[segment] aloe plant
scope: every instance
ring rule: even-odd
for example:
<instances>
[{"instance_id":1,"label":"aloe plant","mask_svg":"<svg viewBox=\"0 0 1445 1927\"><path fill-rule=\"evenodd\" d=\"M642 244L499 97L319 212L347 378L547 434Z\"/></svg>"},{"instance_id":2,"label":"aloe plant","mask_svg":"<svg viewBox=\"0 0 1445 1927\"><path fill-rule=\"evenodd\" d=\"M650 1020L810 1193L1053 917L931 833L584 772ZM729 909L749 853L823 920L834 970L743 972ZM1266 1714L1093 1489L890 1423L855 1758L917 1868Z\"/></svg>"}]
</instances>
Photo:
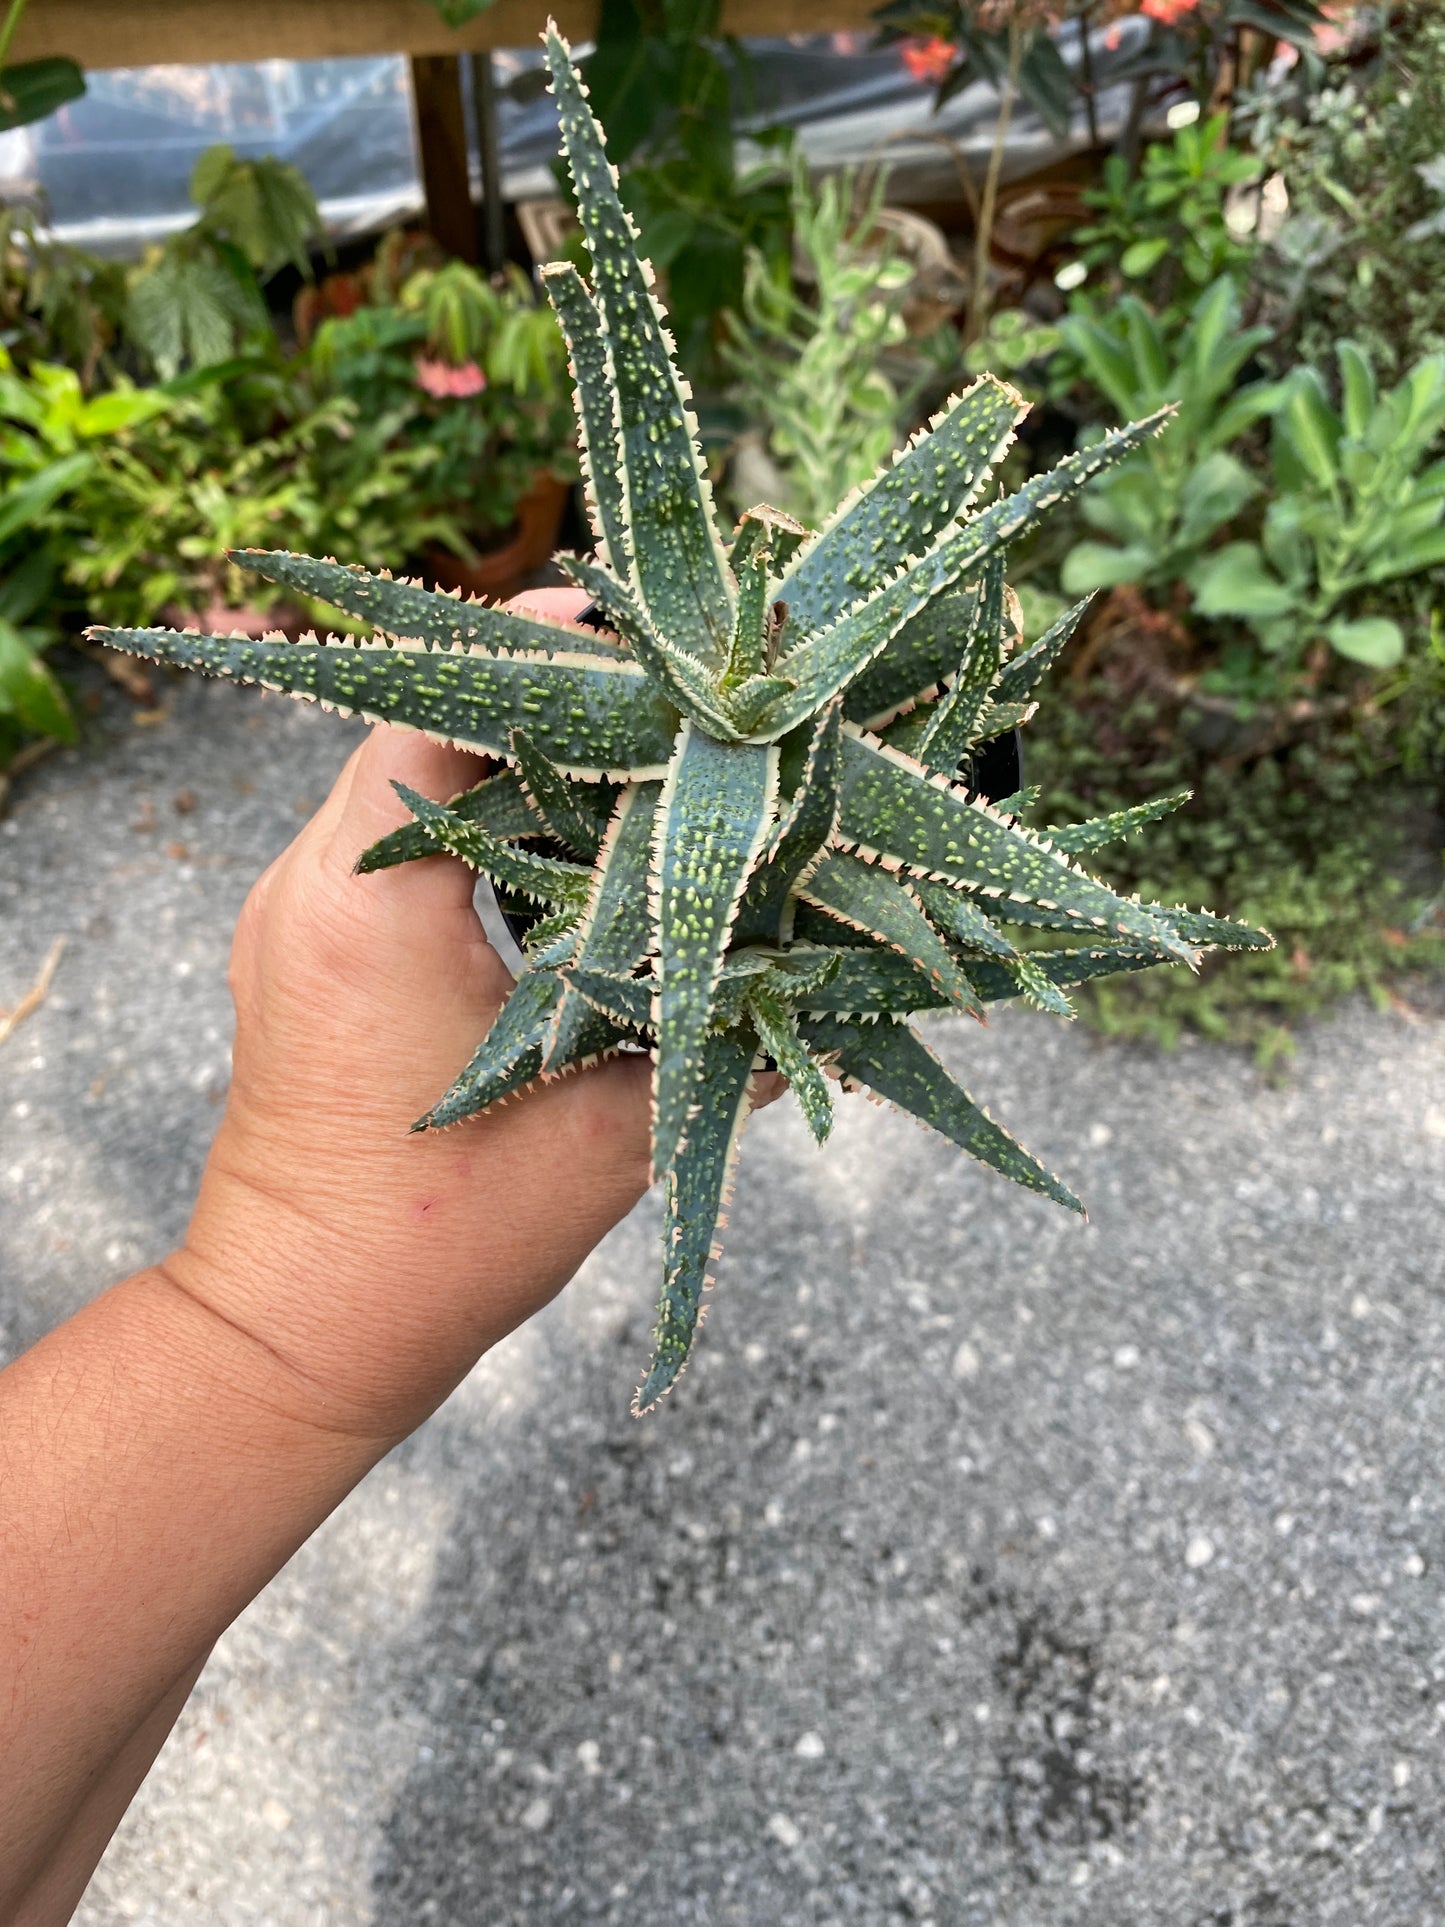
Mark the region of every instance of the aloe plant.
<instances>
[{"instance_id":1,"label":"aloe plant","mask_svg":"<svg viewBox=\"0 0 1445 1927\"><path fill-rule=\"evenodd\" d=\"M505 767L448 804L401 792L410 819L361 856L362 872L449 850L492 880L503 906L534 910L524 972L472 1058L415 1129L448 1127L534 1082L630 1046L653 1056L652 1169L665 1185L664 1280L654 1348L633 1409L649 1409L683 1369L696 1330L755 1066L770 1058L787 1074L812 1134L827 1137L835 1082L893 1102L1016 1182L1080 1211L1077 1199L952 1080L906 1019L929 1009L970 1012L1015 995L1064 1013L1070 985L1172 959L1193 963L1199 946L1268 943L1246 927L1119 896L1079 868L1076 858L1166 812L1182 797L1044 834L1022 827L1017 797L990 806L968 781L979 746L1027 718L1040 680L1081 618L1082 603L1025 650L1003 571L1005 547L1159 425L1137 423L986 507L979 500L1024 411L1015 391L987 376L958 397L871 484L849 496L816 533L760 506L723 540L664 323L566 44L550 29L545 43L592 269L591 289L570 264L543 270L574 371L597 558L559 558L609 626L601 635L291 553L246 552L246 567L375 626L375 642L250 640L151 630L93 632L110 645L407 726L500 759Z\"/></svg>"}]
</instances>

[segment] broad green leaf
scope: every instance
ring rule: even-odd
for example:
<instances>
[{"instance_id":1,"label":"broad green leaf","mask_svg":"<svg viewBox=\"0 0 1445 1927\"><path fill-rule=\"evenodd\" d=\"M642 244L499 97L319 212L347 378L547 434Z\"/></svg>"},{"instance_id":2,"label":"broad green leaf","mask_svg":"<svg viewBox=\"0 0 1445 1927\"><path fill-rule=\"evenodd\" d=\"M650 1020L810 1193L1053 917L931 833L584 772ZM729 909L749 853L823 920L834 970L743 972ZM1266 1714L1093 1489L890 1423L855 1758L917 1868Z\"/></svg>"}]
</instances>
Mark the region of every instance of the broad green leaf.
<instances>
[{"instance_id":1,"label":"broad green leaf","mask_svg":"<svg viewBox=\"0 0 1445 1927\"><path fill-rule=\"evenodd\" d=\"M1325 624L1324 633L1334 650L1352 660L1378 670L1393 668L1402 660L1404 652L1404 635L1399 625L1390 618L1374 616L1349 619L1339 618Z\"/></svg>"},{"instance_id":2,"label":"broad green leaf","mask_svg":"<svg viewBox=\"0 0 1445 1927\"><path fill-rule=\"evenodd\" d=\"M81 69L74 60L60 56L49 56L7 65L0 69L0 132L6 132L48 117L62 106L85 95L86 83Z\"/></svg>"},{"instance_id":3,"label":"broad green leaf","mask_svg":"<svg viewBox=\"0 0 1445 1927\"><path fill-rule=\"evenodd\" d=\"M1269 571L1257 544L1237 540L1205 556L1190 572L1189 581L1194 593L1194 606L1201 614L1212 617L1234 616L1245 620L1264 620L1290 613L1297 603L1293 592Z\"/></svg>"}]
</instances>

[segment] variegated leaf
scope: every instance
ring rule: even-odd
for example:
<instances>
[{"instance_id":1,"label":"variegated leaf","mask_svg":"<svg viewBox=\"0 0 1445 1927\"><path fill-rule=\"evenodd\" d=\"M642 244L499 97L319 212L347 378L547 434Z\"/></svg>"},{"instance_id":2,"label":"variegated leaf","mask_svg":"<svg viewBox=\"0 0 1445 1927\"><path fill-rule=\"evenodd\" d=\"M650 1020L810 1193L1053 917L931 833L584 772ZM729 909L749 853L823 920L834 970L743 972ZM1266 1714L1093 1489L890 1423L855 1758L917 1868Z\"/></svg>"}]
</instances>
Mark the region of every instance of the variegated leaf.
<instances>
[{"instance_id":1,"label":"variegated leaf","mask_svg":"<svg viewBox=\"0 0 1445 1927\"><path fill-rule=\"evenodd\" d=\"M567 345L576 396L581 462L590 520L601 561L620 577L631 576L632 563L619 458L620 440L615 390L605 334L597 308L575 267L569 262L554 262L541 267L541 282L561 325Z\"/></svg>"},{"instance_id":2,"label":"variegated leaf","mask_svg":"<svg viewBox=\"0 0 1445 1927\"><path fill-rule=\"evenodd\" d=\"M528 802L516 773L509 769L500 772L451 800L447 806L453 815L475 823L495 837L509 839L543 835L545 827ZM356 861L357 872L364 874L437 853L437 845L422 824L412 820L370 845Z\"/></svg>"},{"instance_id":3,"label":"variegated leaf","mask_svg":"<svg viewBox=\"0 0 1445 1927\"><path fill-rule=\"evenodd\" d=\"M806 900L833 917L873 936L908 957L959 1008L979 1015L980 1006L966 973L928 919L917 897L894 875L843 853L829 852L799 890Z\"/></svg>"},{"instance_id":4,"label":"variegated leaf","mask_svg":"<svg viewBox=\"0 0 1445 1927\"><path fill-rule=\"evenodd\" d=\"M806 638L831 625L863 596L877 590L903 567L924 554L937 536L966 511L1008 446L1028 407L1017 392L988 375L951 400L878 477L855 492L795 558L776 592L788 604L794 632Z\"/></svg>"},{"instance_id":5,"label":"variegated leaf","mask_svg":"<svg viewBox=\"0 0 1445 1927\"><path fill-rule=\"evenodd\" d=\"M685 388L674 367L661 314L636 251L636 230L621 204L603 140L566 45L550 24L545 35L546 55L580 219L593 268L593 290L604 320L621 432L619 465L637 587L659 633L704 657L725 655L733 627L725 561Z\"/></svg>"},{"instance_id":6,"label":"variegated leaf","mask_svg":"<svg viewBox=\"0 0 1445 1927\"><path fill-rule=\"evenodd\" d=\"M671 1164L695 1107L715 989L737 909L750 872L768 833L776 799L778 752L771 746L720 744L684 722L657 811L654 880L659 985L654 1022L657 1039L654 1091L653 1168L658 1176Z\"/></svg>"},{"instance_id":7,"label":"variegated leaf","mask_svg":"<svg viewBox=\"0 0 1445 1927\"><path fill-rule=\"evenodd\" d=\"M899 754L845 727L839 835L869 857L906 865L933 879L953 882L1002 900L991 908L995 917L1013 918L1021 901L1064 918L1070 926L1087 925L1193 964L1193 951L1163 919L1132 900L1121 898L1043 846L1033 834L933 778Z\"/></svg>"},{"instance_id":8,"label":"variegated leaf","mask_svg":"<svg viewBox=\"0 0 1445 1927\"><path fill-rule=\"evenodd\" d=\"M447 651L457 646L503 652L616 654L615 647L601 638L580 635L576 629L542 617L430 590L408 581L370 573L359 567L279 551L231 550L230 560L270 581L334 605L388 635L417 641Z\"/></svg>"},{"instance_id":9,"label":"variegated leaf","mask_svg":"<svg viewBox=\"0 0 1445 1927\"><path fill-rule=\"evenodd\" d=\"M434 842L463 859L471 867L488 876L494 883L538 900L580 911L588 898L592 875L591 867L554 860L491 836L475 822L470 822L396 781L391 785Z\"/></svg>"},{"instance_id":10,"label":"variegated leaf","mask_svg":"<svg viewBox=\"0 0 1445 1927\"><path fill-rule=\"evenodd\" d=\"M677 714L637 665L583 653L570 657L507 657L373 645L261 642L164 630L93 629L88 632L92 640L130 653L275 690L367 719L413 727L441 742L506 756L514 728L524 727L549 759L570 776L594 780L615 776L645 778L665 771L676 732ZM585 651L588 639L570 632Z\"/></svg>"},{"instance_id":11,"label":"variegated leaf","mask_svg":"<svg viewBox=\"0 0 1445 1927\"><path fill-rule=\"evenodd\" d=\"M690 1129L687 1153L667 1174L664 1219L664 1283L653 1340L653 1355L632 1407L637 1415L647 1411L670 1389L685 1366L700 1318L703 1293L709 1282L716 1238L725 1213L742 1128L748 1112L748 1083L757 1041L747 1028L705 1038L695 1078L698 1111Z\"/></svg>"},{"instance_id":12,"label":"variegated leaf","mask_svg":"<svg viewBox=\"0 0 1445 1927\"><path fill-rule=\"evenodd\" d=\"M919 1119L1004 1176L1045 1195L1083 1215L1083 1207L1076 1196L988 1116L951 1077L913 1031L905 1025L884 1019L859 1029L836 1017L804 1020L800 1027L804 1040L816 1051L833 1054L846 1081L866 1088Z\"/></svg>"}]
</instances>

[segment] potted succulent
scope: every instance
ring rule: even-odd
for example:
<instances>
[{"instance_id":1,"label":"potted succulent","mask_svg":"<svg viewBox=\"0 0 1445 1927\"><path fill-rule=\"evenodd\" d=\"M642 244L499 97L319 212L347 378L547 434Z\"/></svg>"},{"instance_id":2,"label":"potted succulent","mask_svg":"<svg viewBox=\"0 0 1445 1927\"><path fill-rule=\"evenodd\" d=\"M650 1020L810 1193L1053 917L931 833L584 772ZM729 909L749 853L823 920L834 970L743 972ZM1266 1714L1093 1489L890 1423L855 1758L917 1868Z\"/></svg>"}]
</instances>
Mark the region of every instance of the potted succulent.
<instances>
[{"instance_id":1,"label":"potted succulent","mask_svg":"<svg viewBox=\"0 0 1445 1927\"><path fill-rule=\"evenodd\" d=\"M408 488L419 526L430 528L424 561L437 586L504 599L554 549L567 496L578 470L564 342L551 311L537 302L527 277L514 267L490 280L463 263L415 266L400 282L393 299L374 299L321 321L309 352L314 379L323 392L348 397L368 422L387 421L395 442L428 457ZM383 294L383 267L372 278L373 297Z\"/></svg>"},{"instance_id":2,"label":"potted succulent","mask_svg":"<svg viewBox=\"0 0 1445 1927\"><path fill-rule=\"evenodd\" d=\"M1015 391L987 376L953 400L872 484L847 496L816 533L763 506L746 513L729 540L716 522L685 389L566 43L549 28L546 49L592 268L592 288L566 263L543 274L569 343L598 556L560 558L608 623L603 635L295 554L253 552L240 559L264 577L337 605L381 632L368 644L258 641L151 630L98 632L112 646L408 725L499 757L505 767L449 804L402 791L407 820L361 857L364 872L448 849L491 878L503 901L545 906L528 939L523 975L471 1058L415 1129L442 1128L605 1052L642 1049L654 1059L653 1171L665 1183L664 1278L653 1353L634 1406L645 1411L676 1381L692 1347L755 1065L770 1056L785 1073L816 1138L829 1134L833 1079L903 1107L1002 1174L1077 1211L1078 1199L956 1085L907 1020L912 1013L951 1009L982 1017L990 1002L1020 996L1063 1015L1069 986L1108 973L1195 959L1201 945L1268 945L1262 933L1206 915L1120 896L1083 871L1078 858L1178 806L1175 796L1095 821L1037 833L1018 820L1026 799L983 800L974 767L985 746L1028 718L1041 680L1081 618L1081 603L1026 649L1003 573L1007 546L1158 426L1159 416L1118 432L985 507L980 498L1024 411Z\"/></svg>"}]
</instances>

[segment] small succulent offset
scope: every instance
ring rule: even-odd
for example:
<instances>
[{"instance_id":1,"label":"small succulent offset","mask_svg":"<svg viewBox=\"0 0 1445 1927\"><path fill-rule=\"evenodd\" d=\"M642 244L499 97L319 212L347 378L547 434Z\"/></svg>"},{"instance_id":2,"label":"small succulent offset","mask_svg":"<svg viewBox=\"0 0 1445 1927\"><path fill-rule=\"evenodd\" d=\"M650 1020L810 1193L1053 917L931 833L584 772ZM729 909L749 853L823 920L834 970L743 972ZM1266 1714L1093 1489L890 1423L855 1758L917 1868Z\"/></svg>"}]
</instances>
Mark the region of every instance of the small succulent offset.
<instances>
[{"instance_id":1,"label":"small succulent offset","mask_svg":"<svg viewBox=\"0 0 1445 1927\"><path fill-rule=\"evenodd\" d=\"M505 909L531 911L525 971L470 1062L415 1129L449 1126L531 1084L630 1046L654 1057L652 1169L665 1183L665 1277L652 1357L633 1409L646 1410L677 1380L696 1332L754 1068L769 1057L786 1075L816 1138L829 1133L832 1078L906 1109L999 1172L1076 1210L1079 1202L957 1086L905 1019L948 1007L981 1017L988 1002L1018 996L1065 1015L1070 984L1171 959L1194 963L1198 946L1268 943L1246 927L1121 897L1081 871L1074 859L1176 808L1182 796L1043 834L1020 825L1021 794L990 804L969 784L982 746L1027 720L1036 687L1080 620L1082 603L1026 650L1003 571L1006 546L1158 426L1158 417L1122 431L984 508L976 505L1024 410L1015 392L987 376L951 402L890 466L811 533L766 506L747 513L727 543L716 525L684 384L568 47L550 27L545 45L592 267L591 290L570 264L543 270L570 347L597 559L558 558L607 627L595 634L324 561L253 551L238 559L266 578L340 607L393 641L252 641L155 630L93 632L112 646L290 693L493 755L505 767L447 805L402 791L411 819L361 856L362 872L449 850L490 878Z\"/></svg>"}]
</instances>

